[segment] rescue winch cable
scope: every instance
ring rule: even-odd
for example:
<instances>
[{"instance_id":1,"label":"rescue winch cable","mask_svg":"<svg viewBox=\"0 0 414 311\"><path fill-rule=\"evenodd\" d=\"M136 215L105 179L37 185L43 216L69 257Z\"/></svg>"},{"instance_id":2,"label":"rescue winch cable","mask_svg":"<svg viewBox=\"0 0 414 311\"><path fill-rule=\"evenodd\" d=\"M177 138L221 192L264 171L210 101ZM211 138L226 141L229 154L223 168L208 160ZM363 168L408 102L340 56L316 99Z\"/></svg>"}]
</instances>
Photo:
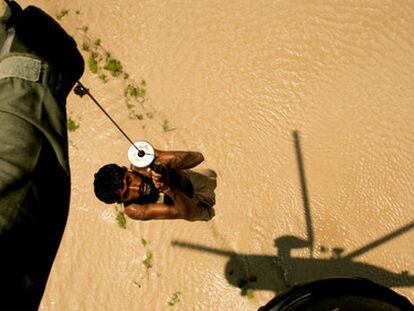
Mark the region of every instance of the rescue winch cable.
<instances>
[{"instance_id":1,"label":"rescue winch cable","mask_svg":"<svg viewBox=\"0 0 414 311\"><path fill-rule=\"evenodd\" d=\"M145 156L145 151L138 148L136 145L128 136L122 129L113 119L100 104L83 84L79 81L77 81L77 85L75 86L74 91L78 96L83 97L85 94L89 96L92 100L101 110L110 120L123 135L135 148L138 152L138 156L141 157Z\"/></svg>"}]
</instances>

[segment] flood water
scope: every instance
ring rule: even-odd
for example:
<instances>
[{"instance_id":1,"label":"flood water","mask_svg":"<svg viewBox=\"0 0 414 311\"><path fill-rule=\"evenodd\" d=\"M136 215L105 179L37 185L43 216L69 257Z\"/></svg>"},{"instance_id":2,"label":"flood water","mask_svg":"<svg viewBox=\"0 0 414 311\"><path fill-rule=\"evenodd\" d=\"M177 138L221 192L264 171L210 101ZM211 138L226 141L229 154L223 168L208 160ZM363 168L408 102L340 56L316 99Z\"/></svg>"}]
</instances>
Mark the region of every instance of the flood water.
<instances>
[{"instance_id":1,"label":"flood water","mask_svg":"<svg viewBox=\"0 0 414 311\"><path fill-rule=\"evenodd\" d=\"M54 16L66 8L69 13L59 20L66 31L74 36L80 48L87 40L92 47L98 37L100 46L121 62L129 78L108 76L105 84L87 68L82 81L134 140L149 140L157 149L202 151L206 159L201 167L214 169L218 175L216 215L211 222L161 221L143 222L128 220L124 230L117 224L115 207L98 202L93 193L93 175L103 164L114 163L128 166L127 153L129 144L90 99L69 95L68 113L80 126L69 134L72 181L71 209L64 236L39 310L255 310L281 291L295 284L319 278L338 275L367 277L404 295L414 302L414 137L414 3L409 1L293 1L257 0L229 1L39 0L36 5ZM123 90L131 83L139 83L145 79L145 101L134 108L142 120L130 119ZM150 269L142 263L150 252L152 256ZM23 7L35 1L21 0ZM83 51L86 61L91 52Z\"/></svg>"}]
</instances>

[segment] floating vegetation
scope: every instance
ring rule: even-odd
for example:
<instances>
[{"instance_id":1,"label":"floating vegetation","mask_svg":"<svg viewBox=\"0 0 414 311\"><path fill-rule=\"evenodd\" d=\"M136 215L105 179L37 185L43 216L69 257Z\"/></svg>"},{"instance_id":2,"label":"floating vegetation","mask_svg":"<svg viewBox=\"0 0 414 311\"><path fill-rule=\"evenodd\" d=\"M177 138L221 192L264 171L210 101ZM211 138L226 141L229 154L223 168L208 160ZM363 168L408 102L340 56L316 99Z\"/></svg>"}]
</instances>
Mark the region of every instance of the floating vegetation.
<instances>
[{"instance_id":1,"label":"floating vegetation","mask_svg":"<svg viewBox=\"0 0 414 311\"><path fill-rule=\"evenodd\" d=\"M69 13L69 10L65 9L62 9L58 14L57 12L56 17L59 21L60 20Z\"/></svg>"},{"instance_id":2,"label":"floating vegetation","mask_svg":"<svg viewBox=\"0 0 414 311\"><path fill-rule=\"evenodd\" d=\"M87 33L89 28L89 27L85 25L86 26L83 26L79 28L77 28L85 33Z\"/></svg>"},{"instance_id":3,"label":"floating vegetation","mask_svg":"<svg viewBox=\"0 0 414 311\"><path fill-rule=\"evenodd\" d=\"M148 243L148 241L143 238L141 238L141 244L145 247Z\"/></svg>"},{"instance_id":4,"label":"floating vegetation","mask_svg":"<svg viewBox=\"0 0 414 311\"><path fill-rule=\"evenodd\" d=\"M254 298L254 291L251 289L247 289L246 292L246 296L249 300L250 299Z\"/></svg>"},{"instance_id":5,"label":"floating vegetation","mask_svg":"<svg viewBox=\"0 0 414 311\"><path fill-rule=\"evenodd\" d=\"M121 61L111 56L111 53L102 47L102 40L99 38L92 39L87 33L89 28L85 25L76 29L80 30L83 34L83 41L81 45L83 51L90 52L87 63L90 71L95 74L105 83L109 81L107 75L103 76L102 70L109 71L110 75L116 78L121 76L126 80L130 78L129 74L125 72ZM124 96L138 101L136 103L143 103L147 94L145 80L141 80L139 85L130 80L124 91ZM136 111L129 111L130 117L135 119ZM134 106L130 106L128 110L133 110Z\"/></svg>"},{"instance_id":6,"label":"floating vegetation","mask_svg":"<svg viewBox=\"0 0 414 311\"><path fill-rule=\"evenodd\" d=\"M126 229L126 218L124 212L120 211L119 210L116 217L116 221L117 221L119 227L123 229Z\"/></svg>"},{"instance_id":7,"label":"floating vegetation","mask_svg":"<svg viewBox=\"0 0 414 311\"><path fill-rule=\"evenodd\" d=\"M251 282L252 283L258 282L257 281L257 276L253 275L252 275L247 278L242 278L238 280L238 286L241 290L241 295L244 296L245 296L250 299L254 298L254 293L253 289L249 286Z\"/></svg>"},{"instance_id":8,"label":"floating vegetation","mask_svg":"<svg viewBox=\"0 0 414 311\"><path fill-rule=\"evenodd\" d=\"M114 78L120 78L124 80L126 85L124 89L124 94L126 106L128 110L128 117L132 120L142 120L153 117L153 113L146 113L146 107L143 105L147 98L147 83L144 79L136 81L130 78L130 74L126 72L124 67L120 60L112 56L111 52L105 49L102 45L102 40L99 38L93 38L88 34L89 27L85 25L77 28L80 33L82 42L79 45L83 51L87 52L86 60L86 65L90 72L97 75L98 79L105 83L109 82ZM77 9L76 14L81 13Z\"/></svg>"},{"instance_id":9,"label":"floating vegetation","mask_svg":"<svg viewBox=\"0 0 414 311\"><path fill-rule=\"evenodd\" d=\"M140 88L139 89L139 97L144 98L146 95L146 89L142 87Z\"/></svg>"},{"instance_id":10,"label":"floating vegetation","mask_svg":"<svg viewBox=\"0 0 414 311\"><path fill-rule=\"evenodd\" d=\"M170 131L171 131L170 124L169 125L169 120L166 120L166 118L163 122L163 123L162 127L165 132Z\"/></svg>"},{"instance_id":11,"label":"floating vegetation","mask_svg":"<svg viewBox=\"0 0 414 311\"><path fill-rule=\"evenodd\" d=\"M129 84L125 87L124 91L124 95L126 99L129 116L130 119L134 119L143 120L145 116L141 113L137 113L136 110L136 105L131 104L131 100L141 104L141 106L144 101L144 95L146 94L146 90L137 86L133 84Z\"/></svg>"},{"instance_id":12,"label":"floating vegetation","mask_svg":"<svg viewBox=\"0 0 414 311\"><path fill-rule=\"evenodd\" d=\"M125 88L124 93L124 94L127 98L129 96L133 97L137 97L139 94L139 88L134 86L130 84Z\"/></svg>"},{"instance_id":13,"label":"floating vegetation","mask_svg":"<svg viewBox=\"0 0 414 311\"><path fill-rule=\"evenodd\" d=\"M119 60L110 57L106 59L106 62L103 68L109 71L113 77L117 77L123 72L122 69L123 67Z\"/></svg>"},{"instance_id":14,"label":"floating vegetation","mask_svg":"<svg viewBox=\"0 0 414 311\"><path fill-rule=\"evenodd\" d=\"M91 52L87 63L88 63L88 67L91 72L95 74L98 72L98 65L96 52Z\"/></svg>"},{"instance_id":15,"label":"floating vegetation","mask_svg":"<svg viewBox=\"0 0 414 311\"><path fill-rule=\"evenodd\" d=\"M169 307L170 306L174 306L180 302L181 301L180 298L181 292L177 292L173 293L173 294L168 302Z\"/></svg>"},{"instance_id":16,"label":"floating vegetation","mask_svg":"<svg viewBox=\"0 0 414 311\"><path fill-rule=\"evenodd\" d=\"M77 15L81 14L80 13L80 10L76 10L75 13Z\"/></svg>"},{"instance_id":17,"label":"floating vegetation","mask_svg":"<svg viewBox=\"0 0 414 311\"><path fill-rule=\"evenodd\" d=\"M83 42L82 45L82 50L83 50L87 52L91 51L90 50L90 47L88 43L87 42Z\"/></svg>"},{"instance_id":18,"label":"floating vegetation","mask_svg":"<svg viewBox=\"0 0 414 311\"><path fill-rule=\"evenodd\" d=\"M151 251L147 251L146 256L144 260L142 262L146 268L146 269L150 269L152 267L153 263L152 264L153 255Z\"/></svg>"},{"instance_id":19,"label":"floating vegetation","mask_svg":"<svg viewBox=\"0 0 414 311\"><path fill-rule=\"evenodd\" d=\"M67 119L67 127L68 131L72 132L79 128L79 124L75 121L69 117Z\"/></svg>"},{"instance_id":20,"label":"floating vegetation","mask_svg":"<svg viewBox=\"0 0 414 311\"><path fill-rule=\"evenodd\" d=\"M144 100L144 98L146 94L146 89L143 87L139 87L135 85L131 84L127 84L129 85L124 89L124 96L127 97L132 97L136 99L138 98L142 100Z\"/></svg>"},{"instance_id":21,"label":"floating vegetation","mask_svg":"<svg viewBox=\"0 0 414 311\"><path fill-rule=\"evenodd\" d=\"M115 218L117 223L120 228L125 229L126 229L126 224L127 220L124 213L122 204L117 204L113 206L115 207L114 208L116 213L116 218Z\"/></svg>"},{"instance_id":22,"label":"floating vegetation","mask_svg":"<svg viewBox=\"0 0 414 311\"><path fill-rule=\"evenodd\" d=\"M108 80L106 75L104 74L99 74L99 76L98 76L100 80L104 83L106 83Z\"/></svg>"}]
</instances>

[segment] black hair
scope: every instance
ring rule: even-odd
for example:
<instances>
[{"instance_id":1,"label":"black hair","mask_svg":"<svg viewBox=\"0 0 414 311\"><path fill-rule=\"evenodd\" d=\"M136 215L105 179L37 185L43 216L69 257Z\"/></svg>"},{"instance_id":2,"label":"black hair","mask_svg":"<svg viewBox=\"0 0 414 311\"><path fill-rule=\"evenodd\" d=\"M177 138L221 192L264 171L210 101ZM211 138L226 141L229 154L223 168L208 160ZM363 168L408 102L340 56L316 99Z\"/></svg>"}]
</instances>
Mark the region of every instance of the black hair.
<instances>
[{"instance_id":1,"label":"black hair","mask_svg":"<svg viewBox=\"0 0 414 311\"><path fill-rule=\"evenodd\" d=\"M121 167L116 164L107 164L99 169L99 170L94 176L94 191L97 198L102 201L108 204L121 202L120 198L116 191L122 188L123 184L123 179L126 172L127 171L125 167Z\"/></svg>"}]
</instances>

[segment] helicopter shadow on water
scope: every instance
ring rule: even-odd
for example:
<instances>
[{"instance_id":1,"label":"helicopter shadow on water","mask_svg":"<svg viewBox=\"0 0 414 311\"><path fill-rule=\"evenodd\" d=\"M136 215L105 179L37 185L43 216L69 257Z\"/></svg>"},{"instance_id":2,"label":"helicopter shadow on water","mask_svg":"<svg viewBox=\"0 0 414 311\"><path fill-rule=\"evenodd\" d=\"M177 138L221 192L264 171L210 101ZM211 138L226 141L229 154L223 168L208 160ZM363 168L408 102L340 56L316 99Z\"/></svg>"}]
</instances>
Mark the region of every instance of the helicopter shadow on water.
<instances>
[{"instance_id":1,"label":"helicopter shadow on water","mask_svg":"<svg viewBox=\"0 0 414 311\"><path fill-rule=\"evenodd\" d=\"M228 259L225 268L225 277L230 284L241 289L241 294L245 295L250 290L269 290L277 293L289 289L294 285L331 277L358 277L365 278L387 287L409 287L414 286L414 276L407 271L396 273L370 264L357 261L356 257L396 237L409 231L414 228L414 221L393 232L343 256L344 249L339 247L331 249L332 257L323 259L313 258L314 241L312 224L303 161L300 145L299 135L296 130L293 134L298 165L307 230L307 239L287 235L279 237L274 240L277 251L277 255L242 254L231 251L175 240L170 243L174 246L181 247L227 257ZM310 248L310 258L293 257L291 253L292 249Z\"/></svg>"}]
</instances>

